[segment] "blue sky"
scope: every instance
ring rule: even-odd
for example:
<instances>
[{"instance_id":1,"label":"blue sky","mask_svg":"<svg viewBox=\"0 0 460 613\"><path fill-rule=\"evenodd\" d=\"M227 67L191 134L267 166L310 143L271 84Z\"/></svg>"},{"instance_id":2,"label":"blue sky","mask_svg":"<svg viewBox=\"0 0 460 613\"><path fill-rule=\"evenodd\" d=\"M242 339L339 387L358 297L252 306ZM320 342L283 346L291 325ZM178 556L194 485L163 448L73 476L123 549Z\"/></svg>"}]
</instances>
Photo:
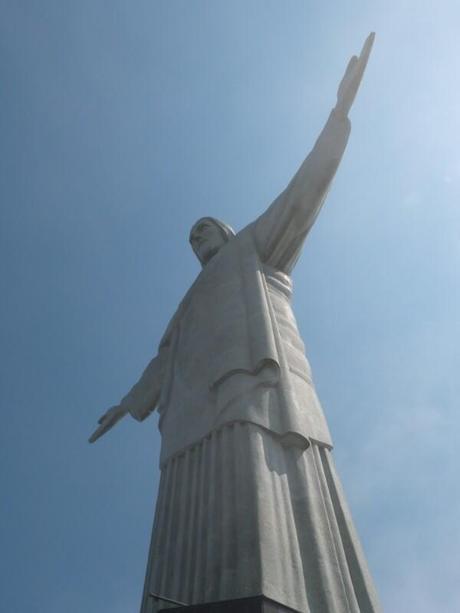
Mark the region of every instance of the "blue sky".
<instances>
[{"instance_id":1,"label":"blue sky","mask_svg":"<svg viewBox=\"0 0 460 613\"><path fill-rule=\"evenodd\" d=\"M126 613L139 605L157 485L159 440L155 416L141 425L129 419L92 447L86 441L99 415L126 392L152 356L167 321L199 269L187 242L188 229L199 216L210 214L241 228L259 214L284 188L313 143L335 101L336 88L350 55L358 51L369 30L377 31L375 47L352 116L351 140L327 203L310 236L294 275L296 313L336 445L336 461L386 612L453 613L460 610L460 492L458 487L459 375L460 154L459 7L455 0L434 4L423 0L329 2L290 0L135 0L0 0L0 124L1 292L0 311L2 420L0 450L2 558L0 608L9 613Z\"/></svg>"}]
</instances>

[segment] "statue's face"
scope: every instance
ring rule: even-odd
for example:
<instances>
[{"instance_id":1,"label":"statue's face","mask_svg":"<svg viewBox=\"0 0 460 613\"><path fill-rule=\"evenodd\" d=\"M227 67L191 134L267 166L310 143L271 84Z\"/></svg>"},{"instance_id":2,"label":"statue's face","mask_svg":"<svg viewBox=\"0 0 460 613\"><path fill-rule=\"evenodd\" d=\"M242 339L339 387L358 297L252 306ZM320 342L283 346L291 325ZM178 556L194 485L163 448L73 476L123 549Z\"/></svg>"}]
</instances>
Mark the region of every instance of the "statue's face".
<instances>
[{"instance_id":1,"label":"statue's face","mask_svg":"<svg viewBox=\"0 0 460 613\"><path fill-rule=\"evenodd\" d=\"M204 265L218 252L221 247L225 245L226 241L219 227L209 220L204 219L197 222L197 223L192 229L190 236L190 242L194 252L202 264Z\"/></svg>"}]
</instances>

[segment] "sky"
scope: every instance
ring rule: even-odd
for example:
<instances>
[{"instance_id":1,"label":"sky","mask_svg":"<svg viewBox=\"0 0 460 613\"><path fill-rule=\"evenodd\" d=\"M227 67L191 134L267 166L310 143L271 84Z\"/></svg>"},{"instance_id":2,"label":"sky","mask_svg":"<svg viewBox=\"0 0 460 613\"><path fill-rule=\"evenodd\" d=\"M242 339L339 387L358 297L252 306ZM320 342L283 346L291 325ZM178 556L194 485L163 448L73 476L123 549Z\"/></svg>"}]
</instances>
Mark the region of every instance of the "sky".
<instances>
[{"instance_id":1,"label":"sky","mask_svg":"<svg viewBox=\"0 0 460 613\"><path fill-rule=\"evenodd\" d=\"M124 395L151 359L169 318L200 268L186 240L192 223L202 215L213 215L240 229L261 213L286 185L313 144L335 101L336 89L350 56L358 51L370 30L377 33L373 54L352 112L351 139L327 201L294 272L294 306L320 397L334 438L336 462L385 612L454 613L460 610L460 507L458 433L460 298L458 275L460 260L460 69L459 6L457 1L387 0L308 1L301 0L0 0L0 267L1 421L0 440L0 610L10 613L125 613L138 611L159 476L159 440L155 416L140 424L128 418L92 447L86 442L100 415Z\"/></svg>"}]
</instances>

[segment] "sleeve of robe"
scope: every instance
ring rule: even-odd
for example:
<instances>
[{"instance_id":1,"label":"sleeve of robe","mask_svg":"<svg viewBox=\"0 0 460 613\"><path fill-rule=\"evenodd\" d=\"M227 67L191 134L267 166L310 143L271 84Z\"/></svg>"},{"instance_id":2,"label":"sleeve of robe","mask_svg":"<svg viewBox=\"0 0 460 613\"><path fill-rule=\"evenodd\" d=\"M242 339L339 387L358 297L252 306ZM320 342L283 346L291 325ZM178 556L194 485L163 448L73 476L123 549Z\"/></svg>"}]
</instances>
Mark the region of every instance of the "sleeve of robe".
<instances>
[{"instance_id":1,"label":"sleeve of robe","mask_svg":"<svg viewBox=\"0 0 460 613\"><path fill-rule=\"evenodd\" d=\"M346 146L351 127L349 119L332 111L324 127L313 148L287 187L261 216L255 221L254 228L256 245L262 261L266 264L289 274L294 266L300 254L301 247L321 208Z\"/></svg>"},{"instance_id":2,"label":"sleeve of robe","mask_svg":"<svg viewBox=\"0 0 460 613\"><path fill-rule=\"evenodd\" d=\"M125 407L132 416L138 421L142 421L148 417L154 410L158 402L160 396L162 383L162 370L163 355L160 354L152 359L144 371L139 380L123 398L120 403L121 406Z\"/></svg>"}]
</instances>

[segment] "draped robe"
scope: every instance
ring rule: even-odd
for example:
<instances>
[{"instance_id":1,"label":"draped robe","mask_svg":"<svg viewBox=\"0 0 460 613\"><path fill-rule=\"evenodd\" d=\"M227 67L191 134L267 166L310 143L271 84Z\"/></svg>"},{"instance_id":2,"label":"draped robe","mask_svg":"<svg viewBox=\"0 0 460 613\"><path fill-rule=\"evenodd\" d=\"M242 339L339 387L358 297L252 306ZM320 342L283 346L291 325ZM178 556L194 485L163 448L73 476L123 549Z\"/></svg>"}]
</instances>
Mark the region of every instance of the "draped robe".
<instances>
[{"instance_id":1,"label":"draped robe","mask_svg":"<svg viewBox=\"0 0 460 613\"><path fill-rule=\"evenodd\" d=\"M141 611L151 613L166 605L150 596L151 592L189 604L263 594L305 613L369 613L379 611L372 583L331 458L332 439L313 385L310 368L291 307L292 284L290 276L304 241L320 209L345 148L350 130L349 120L332 113L314 147L287 188L264 214L226 243L205 266L177 309L160 343L159 352L122 402L135 418L142 421L157 407L162 441L160 463L162 471Z\"/></svg>"}]
</instances>

